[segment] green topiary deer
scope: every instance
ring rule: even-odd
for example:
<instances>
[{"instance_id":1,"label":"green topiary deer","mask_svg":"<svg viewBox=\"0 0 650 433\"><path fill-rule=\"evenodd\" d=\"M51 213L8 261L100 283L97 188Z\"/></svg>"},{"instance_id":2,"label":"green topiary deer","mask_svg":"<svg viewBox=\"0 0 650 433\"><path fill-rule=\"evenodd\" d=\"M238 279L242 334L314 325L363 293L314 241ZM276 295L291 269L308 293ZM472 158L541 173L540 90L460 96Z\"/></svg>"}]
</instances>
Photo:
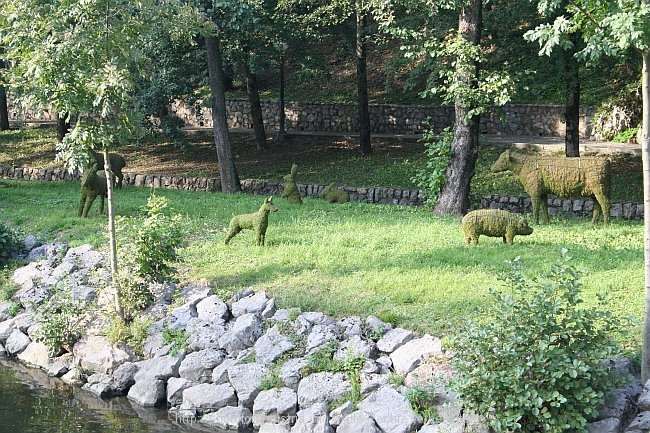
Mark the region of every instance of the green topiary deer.
<instances>
[{"instance_id":1,"label":"green topiary deer","mask_svg":"<svg viewBox=\"0 0 650 433\"><path fill-rule=\"evenodd\" d=\"M225 240L225 244L228 245L231 239L242 230L245 229L253 230L257 233L256 244L259 246L264 246L265 242L265 236L268 225L268 219L269 213L278 211L278 209L272 202L273 197L269 196L264 202L257 212L249 214L236 215L231 218L229 225L229 231Z\"/></svg>"},{"instance_id":2,"label":"green topiary deer","mask_svg":"<svg viewBox=\"0 0 650 433\"><path fill-rule=\"evenodd\" d=\"M99 213L104 214L104 200L107 196L107 184L104 171L97 171L98 167L96 163L85 170L81 181L80 200L78 210L78 217L87 217L90 209L98 195L100 198L100 206Z\"/></svg>"},{"instance_id":3,"label":"green topiary deer","mask_svg":"<svg viewBox=\"0 0 650 433\"><path fill-rule=\"evenodd\" d=\"M350 201L350 197L348 192L334 188L335 184L333 183L324 189L321 194L324 199L330 203L344 203Z\"/></svg>"},{"instance_id":4,"label":"green topiary deer","mask_svg":"<svg viewBox=\"0 0 650 433\"><path fill-rule=\"evenodd\" d=\"M124 175L122 170L126 165L125 159L121 155L113 153L109 153L109 160L112 171L115 177L114 179L116 188L120 189L122 188ZM105 165L103 153L98 152L91 150L92 155L96 162L99 170L103 170Z\"/></svg>"},{"instance_id":5,"label":"green topiary deer","mask_svg":"<svg viewBox=\"0 0 650 433\"><path fill-rule=\"evenodd\" d=\"M301 195L295 179L298 167L293 163L290 174L284 176L285 183L283 192L281 196L282 198L286 198L289 203L296 204L302 204Z\"/></svg>"}]
</instances>

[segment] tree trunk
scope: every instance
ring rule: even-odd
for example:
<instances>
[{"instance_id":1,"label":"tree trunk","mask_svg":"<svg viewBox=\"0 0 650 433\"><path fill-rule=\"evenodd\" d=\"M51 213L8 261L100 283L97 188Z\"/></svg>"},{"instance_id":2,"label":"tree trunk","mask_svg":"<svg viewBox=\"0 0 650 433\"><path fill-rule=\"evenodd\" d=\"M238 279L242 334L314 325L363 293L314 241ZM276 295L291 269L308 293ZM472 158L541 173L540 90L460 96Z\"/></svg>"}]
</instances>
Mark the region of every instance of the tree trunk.
<instances>
[{"instance_id":1,"label":"tree trunk","mask_svg":"<svg viewBox=\"0 0 650 433\"><path fill-rule=\"evenodd\" d=\"M367 73L367 67L366 60L367 54L366 39L367 17L366 13L362 9L361 0L357 0L356 5L356 47L357 69L357 81L358 99L359 121L360 147L363 154L372 154L370 131L369 100L368 96Z\"/></svg>"},{"instance_id":2,"label":"tree trunk","mask_svg":"<svg viewBox=\"0 0 650 433\"><path fill-rule=\"evenodd\" d=\"M212 94L212 115L214 136L219 166L222 188L222 192L229 194L237 193L241 191L241 187L235 164L230 141L227 124L222 64L219 44L217 39L213 36L208 36L205 41L207 54L208 70L210 78L210 86Z\"/></svg>"},{"instance_id":3,"label":"tree trunk","mask_svg":"<svg viewBox=\"0 0 650 433\"><path fill-rule=\"evenodd\" d=\"M454 137L451 147L452 156L446 174L446 180L441 190L438 201L434 207L433 212L438 215L462 215L467 212L469 205L470 184L474 173L478 152L479 128L479 115L469 116L468 113L473 107L468 106L464 101L457 99L455 103L455 114ZM459 35L473 44L479 44L482 30L482 0L471 0L461 11L459 19ZM477 62L469 59L466 63L459 61L456 68L455 80L463 86L470 87L477 87L478 66Z\"/></svg>"},{"instance_id":4,"label":"tree trunk","mask_svg":"<svg viewBox=\"0 0 650 433\"><path fill-rule=\"evenodd\" d=\"M283 52L280 57L280 64L279 79L280 83L279 94L279 127L278 138L283 139L286 135L285 120L286 122L285 105L285 55Z\"/></svg>"},{"instance_id":5,"label":"tree trunk","mask_svg":"<svg viewBox=\"0 0 650 433\"><path fill-rule=\"evenodd\" d=\"M59 113L57 120L57 138L59 143L61 143L66 135L70 132L70 116L66 113Z\"/></svg>"},{"instance_id":6,"label":"tree trunk","mask_svg":"<svg viewBox=\"0 0 650 433\"><path fill-rule=\"evenodd\" d=\"M6 88L0 84L0 131L9 130L10 125L9 124L9 117L7 99ZM3 59L0 59L0 69L5 69L5 63Z\"/></svg>"},{"instance_id":7,"label":"tree trunk","mask_svg":"<svg viewBox=\"0 0 650 433\"><path fill-rule=\"evenodd\" d=\"M574 56L577 51L577 43L579 43L579 35L574 33L570 36L573 43L573 47L563 51L562 55L564 56L563 62L565 77L565 120L566 124L565 135L565 155L568 157L580 157L579 142L580 100L580 89L579 66L578 60Z\"/></svg>"},{"instance_id":8,"label":"tree trunk","mask_svg":"<svg viewBox=\"0 0 650 433\"><path fill-rule=\"evenodd\" d=\"M243 67L246 78L248 99L249 99L249 103L257 150L261 150L266 148L266 135L263 120L263 116L259 92L259 88L256 76L251 70L249 66L245 60L243 63Z\"/></svg>"},{"instance_id":9,"label":"tree trunk","mask_svg":"<svg viewBox=\"0 0 650 433\"><path fill-rule=\"evenodd\" d=\"M644 196L644 259L645 281L645 312L644 316L642 354L641 379L644 384L650 377L650 49L647 49L642 52L643 58L642 87L643 113L642 125L643 127L641 148L642 150L643 174Z\"/></svg>"},{"instance_id":10,"label":"tree trunk","mask_svg":"<svg viewBox=\"0 0 650 433\"><path fill-rule=\"evenodd\" d=\"M117 247L116 238L115 220L114 209L113 180L114 176L110 164L109 150L107 146L103 146L104 167L107 186L107 203L109 242L109 255L111 271L111 275L116 276L118 272ZM113 284L113 289L114 307L119 318L124 322L124 315L119 296L117 285ZM116 281L115 276L112 281Z\"/></svg>"}]
</instances>

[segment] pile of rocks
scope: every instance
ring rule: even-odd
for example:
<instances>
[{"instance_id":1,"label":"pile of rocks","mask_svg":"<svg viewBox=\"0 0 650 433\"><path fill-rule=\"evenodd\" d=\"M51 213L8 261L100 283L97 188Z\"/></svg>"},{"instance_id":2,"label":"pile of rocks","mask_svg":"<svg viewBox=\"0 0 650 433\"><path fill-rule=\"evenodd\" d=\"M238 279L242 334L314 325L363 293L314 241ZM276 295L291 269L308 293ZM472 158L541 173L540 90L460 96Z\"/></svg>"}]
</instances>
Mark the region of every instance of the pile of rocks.
<instances>
[{"instance_id":1,"label":"pile of rocks","mask_svg":"<svg viewBox=\"0 0 650 433\"><path fill-rule=\"evenodd\" d=\"M453 374L447 363L439 339L429 335L419 336L408 330L394 327L373 316L334 318L321 313L282 309L266 293L244 290L226 302L213 294L210 287L195 284L178 289L169 284L158 288L156 303L145 313L156 320L149 330L141 358L126 344L113 344L100 334L97 326L72 346L68 352L51 359L46 347L33 339L35 324L30 306L36 305L61 282L77 296L101 300L100 282L108 278L102 267L104 256L89 246L74 248L57 244L34 247L28 256L32 262L14 272L14 279L20 288L13 297L25 310L11 318L6 303L0 304L0 351L85 389L102 398L125 395L133 402L145 407L167 405L173 418L180 422L189 421L224 430L272 432L363 432L382 433L488 431L483 422L465 411L446 386ZM613 392L598 421L590 425L590 432L622 432L637 414L636 402L642 391L638 383ZM429 390L436 396L433 403L438 416L425 424L409 403L409 391L416 387ZM352 359L358 360L353 375L350 368L317 369L312 361L329 352L336 365L350 365ZM187 338L178 352L164 335L183 329ZM650 412L644 412L627 431L648 431L647 427L634 430L632 426L646 425ZM640 400L642 409L650 411L650 389L645 389Z\"/></svg>"}]
</instances>

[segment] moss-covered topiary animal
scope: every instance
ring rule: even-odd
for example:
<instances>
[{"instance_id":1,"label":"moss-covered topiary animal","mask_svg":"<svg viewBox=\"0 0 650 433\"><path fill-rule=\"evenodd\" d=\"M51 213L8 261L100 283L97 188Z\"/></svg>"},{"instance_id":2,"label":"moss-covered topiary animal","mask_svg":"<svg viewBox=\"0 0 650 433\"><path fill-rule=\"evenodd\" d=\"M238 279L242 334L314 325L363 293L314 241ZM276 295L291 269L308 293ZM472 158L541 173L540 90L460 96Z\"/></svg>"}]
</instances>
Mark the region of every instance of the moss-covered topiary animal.
<instances>
[{"instance_id":1,"label":"moss-covered topiary animal","mask_svg":"<svg viewBox=\"0 0 650 433\"><path fill-rule=\"evenodd\" d=\"M481 234L491 237L502 237L504 243L512 244L515 235L528 235L532 234L533 230L528 224L527 220L520 215L497 209L482 209L469 212L462 218L462 226L466 243L476 245Z\"/></svg>"},{"instance_id":2,"label":"moss-covered topiary animal","mask_svg":"<svg viewBox=\"0 0 650 433\"><path fill-rule=\"evenodd\" d=\"M302 204L301 195L295 179L297 172L298 168L296 164L293 164L291 170L290 174L284 176L284 180L285 182L283 192L281 195L282 198L286 198L289 203L296 204Z\"/></svg>"},{"instance_id":3,"label":"moss-covered topiary animal","mask_svg":"<svg viewBox=\"0 0 650 433\"><path fill-rule=\"evenodd\" d=\"M350 197L348 192L334 188L334 182L324 189L321 195L324 199L330 203L344 203L350 201Z\"/></svg>"},{"instance_id":4,"label":"moss-covered topiary animal","mask_svg":"<svg viewBox=\"0 0 650 433\"><path fill-rule=\"evenodd\" d=\"M126 161L121 155L113 153L109 153L109 159L111 170L115 176L115 181L114 185L119 189L122 189L124 175L122 170L126 165ZM104 170L104 158L103 153L97 152L91 149L91 152L97 164L99 170Z\"/></svg>"},{"instance_id":5,"label":"moss-covered topiary animal","mask_svg":"<svg viewBox=\"0 0 650 433\"><path fill-rule=\"evenodd\" d=\"M564 198L577 197L591 197L594 201L592 224L597 221L602 211L604 224L609 224L611 204L611 163L607 158L595 157L568 158L564 156L550 156L528 155L506 150L500 156L492 167L492 172L500 172L510 170L518 174L525 191L530 195L534 222L539 225L539 212L541 208L544 223L549 223L548 206L548 194Z\"/></svg>"},{"instance_id":6,"label":"moss-covered topiary animal","mask_svg":"<svg viewBox=\"0 0 650 433\"><path fill-rule=\"evenodd\" d=\"M96 163L85 170L81 181L80 200L78 210L78 217L87 217L90 209L98 195L100 198L100 206L99 213L104 214L104 200L107 196L107 184L104 170L98 171L98 167Z\"/></svg>"},{"instance_id":7,"label":"moss-covered topiary animal","mask_svg":"<svg viewBox=\"0 0 650 433\"><path fill-rule=\"evenodd\" d=\"M234 236L244 229L254 230L257 234L256 243L259 247L265 245L265 236L268 225L268 219L269 213L279 211L272 201L273 196L269 196L264 202L260 208L256 213L237 215L233 216L229 224L229 231L225 240L226 246Z\"/></svg>"}]
</instances>

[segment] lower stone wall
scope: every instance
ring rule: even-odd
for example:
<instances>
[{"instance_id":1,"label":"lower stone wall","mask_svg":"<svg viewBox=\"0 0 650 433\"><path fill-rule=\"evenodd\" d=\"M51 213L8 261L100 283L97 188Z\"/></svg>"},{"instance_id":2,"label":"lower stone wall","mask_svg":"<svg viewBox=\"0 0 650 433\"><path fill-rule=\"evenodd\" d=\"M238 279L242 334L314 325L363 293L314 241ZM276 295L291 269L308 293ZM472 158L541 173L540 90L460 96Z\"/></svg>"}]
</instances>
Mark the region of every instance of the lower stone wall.
<instances>
[{"instance_id":1,"label":"lower stone wall","mask_svg":"<svg viewBox=\"0 0 650 433\"><path fill-rule=\"evenodd\" d=\"M218 178L187 177L125 173L124 183L137 187L175 189L191 191L216 192L221 191L221 184ZM351 200L379 204L388 204L410 206L419 206L424 204L426 198L424 192L420 190L395 188L347 187L337 187L349 193ZM15 179L49 181L61 181L80 180L79 173L71 174L61 169L25 168L16 168L0 167L0 177ZM548 201L549 215L591 217L594 204L591 199L570 199L550 198ZM532 213L530 197L524 197L492 195L481 197L480 208L502 209L523 214ZM241 180L242 192L255 195L280 196L283 190L283 183ZM632 220L644 219L643 204L631 203L612 203L611 217ZM326 185L298 184L301 194L305 197L319 197Z\"/></svg>"}]
</instances>

